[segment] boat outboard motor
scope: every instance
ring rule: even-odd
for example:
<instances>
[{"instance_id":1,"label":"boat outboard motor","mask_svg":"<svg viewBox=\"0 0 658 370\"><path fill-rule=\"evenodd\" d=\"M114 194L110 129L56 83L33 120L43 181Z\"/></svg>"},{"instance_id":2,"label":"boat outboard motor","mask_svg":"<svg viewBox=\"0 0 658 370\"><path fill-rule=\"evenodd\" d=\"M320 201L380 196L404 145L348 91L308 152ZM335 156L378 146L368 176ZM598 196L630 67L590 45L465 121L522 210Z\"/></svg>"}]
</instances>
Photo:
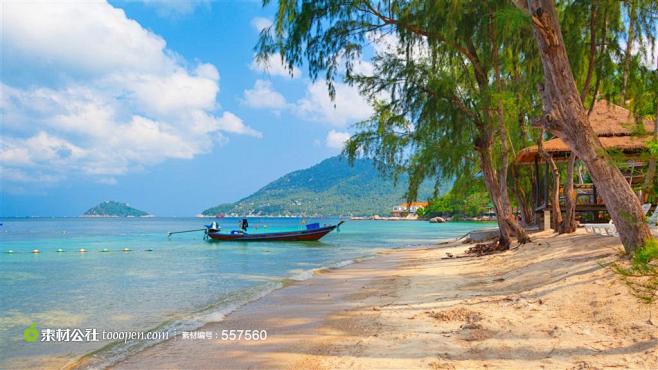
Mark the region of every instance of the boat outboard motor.
<instances>
[{"instance_id":1,"label":"boat outboard motor","mask_svg":"<svg viewBox=\"0 0 658 370\"><path fill-rule=\"evenodd\" d=\"M217 224L218 223L213 221L210 225L205 225L206 227L204 234L204 240L207 240L209 237L209 233L213 233L218 232L221 230L221 227Z\"/></svg>"}]
</instances>

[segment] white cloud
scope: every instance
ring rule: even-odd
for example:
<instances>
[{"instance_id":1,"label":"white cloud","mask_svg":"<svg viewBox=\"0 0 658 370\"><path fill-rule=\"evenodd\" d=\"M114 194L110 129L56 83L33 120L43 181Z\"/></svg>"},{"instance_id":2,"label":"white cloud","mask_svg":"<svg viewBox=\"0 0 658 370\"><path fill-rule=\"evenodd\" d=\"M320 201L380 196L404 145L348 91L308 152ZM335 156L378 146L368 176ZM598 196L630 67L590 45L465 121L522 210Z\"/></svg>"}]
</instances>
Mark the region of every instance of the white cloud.
<instances>
[{"instance_id":1,"label":"white cloud","mask_svg":"<svg viewBox=\"0 0 658 370\"><path fill-rule=\"evenodd\" d=\"M268 18L260 17L255 17L250 22L253 27L259 32L272 26L273 24L272 20Z\"/></svg>"},{"instance_id":2,"label":"white cloud","mask_svg":"<svg viewBox=\"0 0 658 370\"><path fill-rule=\"evenodd\" d=\"M325 143L328 148L341 150L345 147L345 143L350 137L350 133L338 131L334 130L329 131L325 140Z\"/></svg>"},{"instance_id":3,"label":"white cloud","mask_svg":"<svg viewBox=\"0 0 658 370\"><path fill-rule=\"evenodd\" d=\"M3 129L0 135L0 168L3 182L30 182L38 178L46 182L56 182L74 175L86 176L103 183L114 183L114 177L172 158L188 159L211 150L214 145L226 141L225 133L262 137L261 133L249 127L238 117L229 111L218 114L219 73L213 65L204 63L193 65L167 48L164 40L127 17L123 11L105 2L7 2L2 7L3 36L2 51L4 65L0 90L0 111Z\"/></svg>"},{"instance_id":4,"label":"white cloud","mask_svg":"<svg viewBox=\"0 0 658 370\"><path fill-rule=\"evenodd\" d=\"M158 15L165 17L174 18L180 16L188 15L194 12L197 7L204 6L210 6L210 0L139 0L143 3L148 6L155 8Z\"/></svg>"},{"instance_id":5,"label":"white cloud","mask_svg":"<svg viewBox=\"0 0 658 370\"><path fill-rule=\"evenodd\" d=\"M161 37L145 30L135 21L127 18L123 10L115 8L106 3L96 2L81 3L23 2L12 1L4 4L3 27L3 53L10 69L15 64L29 63L24 66L39 70L45 69L53 75L65 74L73 77L123 72L160 73L176 68L176 61L165 52L166 43Z\"/></svg>"},{"instance_id":6,"label":"white cloud","mask_svg":"<svg viewBox=\"0 0 658 370\"><path fill-rule=\"evenodd\" d=\"M252 70L257 72L262 73L268 74L274 76L278 76L292 78L294 79L299 77L302 74L298 67L293 67L292 75L289 70L283 63L279 55L270 55L267 60L261 61L257 60L255 57L249 67Z\"/></svg>"},{"instance_id":7,"label":"white cloud","mask_svg":"<svg viewBox=\"0 0 658 370\"><path fill-rule=\"evenodd\" d=\"M643 55L641 59L641 63L646 67L650 69L654 69L658 68L657 64L658 62L658 44L653 49L649 43L646 43L645 48L646 48L645 55ZM638 53L640 48L640 44L638 42L634 42L632 53ZM625 42L622 42L623 46L625 49Z\"/></svg>"},{"instance_id":8,"label":"white cloud","mask_svg":"<svg viewBox=\"0 0 658 370\"><path fill-rule=\"evenodd\" d=\"M378 31L372 31L367 36L374 50L378 54L389 53L395 51L399 48L399 40L397 35L389 33L382 33Z\"/></svg>"},{"instance_id":9,"label":"white cloud","mask_svg":"<svg viewBox=\"0 0 658 370\"><path fill-rule=\"evenodd\" d=\"M252 108L269 108L275 110L284 109L287 105L286 99L277 91L273 90L271 82L263 80L256 80L253 89L248 89L244 91L243 103Z\"/></svg>"},{"instance_id":10,"label":"white cloud","mask_svg":"<svg viewBox=\"0 0 658 370\"><path fill-rule=\"evenodd\" d=\"M407 52L411 52L410 59L419 60L430 57L430 50L425 39L419 39L410 50L401 47L398 35L393 33L383 33L379 31L375 31L368 33L367 37L375 53L380 55L387 54L392 54L396 55L400 58L406 58Z\"/></svg>"},{"instance_id":11,"label":"white cloud","mask_svg":"<svg viewBox=\"0 0 658 370\"><path fill-rule=\"evenodd\" d=\"M354 63L354 64L352 69L354 73L367 76L373 76L375 67L374 66L371 62L360 59Z\"/></svg>"},{"instance_id":12,"label":"white cloud","mask_svg":"<svg viewBox=\"0 0 658 370\"><path fill-rule=\"evenodd\" d=\"M231 112L225 112L219 120L219 124L223 131L253 136L261 139L263 134L245 125L242 120Z\"/></svg>"},{"instance_id":13,"label":"white cloud","mask_svg":"<svg viewBox=\"0 0 658 370\"><path fill-rule=\"evenodd\" d=\"M304 118L314 121L325 122L338 127L344 127L372 116L373 110L365 98L360 95L357 88L343 83L335 83L336 95L333 102L328 94L325 80L319 80L307 85L307 91L305 97L297 101L293 109L298 116Z\"/></svg>"},{"instance_id":14,"label":"white cloud","mask_svg":"<svg viewBox=\"0 0 658 370\"><path fill-rule=\"evenodd\" d=\"M330 99L325 80L319 80L313 83L307 83L305 97L289 103L284 96L274 89L271 82L257 79L253 88L245 90L243 94L243 103L249 107L261 109L270 109L277 113L284 110L294 114L304 120L328 124L337 127L345 127L357 122L368 118L372 115L373 111L366 99L360 95L357 88L344 83L335 83L336 95L334 100Z\"/></svg>"}]
</instances>

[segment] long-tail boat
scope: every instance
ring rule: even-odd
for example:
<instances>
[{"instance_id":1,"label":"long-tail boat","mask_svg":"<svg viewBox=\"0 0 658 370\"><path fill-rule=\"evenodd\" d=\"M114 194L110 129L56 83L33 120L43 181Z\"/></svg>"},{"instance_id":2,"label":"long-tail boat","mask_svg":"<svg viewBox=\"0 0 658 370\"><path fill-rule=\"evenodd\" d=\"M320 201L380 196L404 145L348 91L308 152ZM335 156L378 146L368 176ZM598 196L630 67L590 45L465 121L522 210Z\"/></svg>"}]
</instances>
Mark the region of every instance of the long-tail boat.
<instances>
[{"instance_id":1,"label":"long-tail boat","mask_svg":"<svg viewBox=\"0 0 658 370\"><path fill-rule=\"evenodd\" d=\"M316 241L340 226L345 221L341 221L335 225L326 225L321 227L318 223L308 224L304 230L289 231L265 233L248 233L242 230L234 230L229 233L222 233L220 229L208 228L206 234L209 240L216 241Z\"/></svg>"}]
</instances>

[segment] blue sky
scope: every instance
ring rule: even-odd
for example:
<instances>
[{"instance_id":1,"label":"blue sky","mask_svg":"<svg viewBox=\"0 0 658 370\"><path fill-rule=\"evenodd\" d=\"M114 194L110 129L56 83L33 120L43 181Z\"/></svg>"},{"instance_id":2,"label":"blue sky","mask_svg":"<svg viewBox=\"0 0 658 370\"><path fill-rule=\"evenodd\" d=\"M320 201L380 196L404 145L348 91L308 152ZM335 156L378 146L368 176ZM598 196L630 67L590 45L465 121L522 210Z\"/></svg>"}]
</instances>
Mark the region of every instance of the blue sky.
<instances>
[{"instance_id":1,"label":"blue sky","mask_svg":"<svg viewBox=\"0 0 658 370\"><path fill-rule=\"evenodd\" d=\"M330 102L323 81L310 81L303 67L290 76L273 57L267 69L252 60L259 30L271 22L273 9L262 9L260 1L211 2L199 1L63 2L29 3L10 1L2 4L2 61L0 80L0 216L76 216L102 200L119 200L160 216L192 215L219 203L236 201L289 171L307 167L338 153L353 123L367 117L371 110L354 88L339 83L336 102ZM365 60L360 68L371 68Z\"/></svg>"}]
</instances>

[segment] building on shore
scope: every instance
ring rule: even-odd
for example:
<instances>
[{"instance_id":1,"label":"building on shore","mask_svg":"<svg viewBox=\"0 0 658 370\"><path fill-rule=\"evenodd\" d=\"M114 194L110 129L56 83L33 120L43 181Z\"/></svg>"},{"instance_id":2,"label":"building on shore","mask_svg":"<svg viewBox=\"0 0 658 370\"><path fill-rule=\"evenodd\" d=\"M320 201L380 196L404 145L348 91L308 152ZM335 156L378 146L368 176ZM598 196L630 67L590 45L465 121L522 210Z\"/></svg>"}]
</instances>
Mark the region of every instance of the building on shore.
<instances>
[{"instance_id":1,"label":"building on shore","mask_svg":"<svg viewBox=\"0 0 658 370\"><path fill-rule=\"evenodd\" d=\"M629 110L604 100L599 100L595 104L589 117L591 127L603 147L614 160L617 166L642 203L648 202L647 194L643 194L642 189L650 158L649 149L655 127L655 123L648 119L636 119ZM537 224L541 227L545 227L543 220L552 210L551 199L556 199L553 192L559 192L560 210L564 214L566 203L563 178L558 190L552 186L554 179L546 156L558 166L566 166L572 155L568 145L560 138L555 137L544 142L542 147L547 155L540 154L538 145L533 145L520 150L515 160L515 166L528 166L533 173L533 197L531 206L536 214ZM608 222L609 216L606 207L585 167L576 159L575 166L578 170L573 188L575 203L576 219L582 222Z\"/></svg>"},{"instance_id":2,"label":"building on shore","mask_svg":"<svg viewBox=\"0 0 658 370\"><path fill-rule=\"evenodd\" d=\"M416 215L419 210L428 207L428 202L410 202L408 203L402 203L394 207L391 213L391 217L404 217L408 215Z\"/></svg>"}]
</instances>

